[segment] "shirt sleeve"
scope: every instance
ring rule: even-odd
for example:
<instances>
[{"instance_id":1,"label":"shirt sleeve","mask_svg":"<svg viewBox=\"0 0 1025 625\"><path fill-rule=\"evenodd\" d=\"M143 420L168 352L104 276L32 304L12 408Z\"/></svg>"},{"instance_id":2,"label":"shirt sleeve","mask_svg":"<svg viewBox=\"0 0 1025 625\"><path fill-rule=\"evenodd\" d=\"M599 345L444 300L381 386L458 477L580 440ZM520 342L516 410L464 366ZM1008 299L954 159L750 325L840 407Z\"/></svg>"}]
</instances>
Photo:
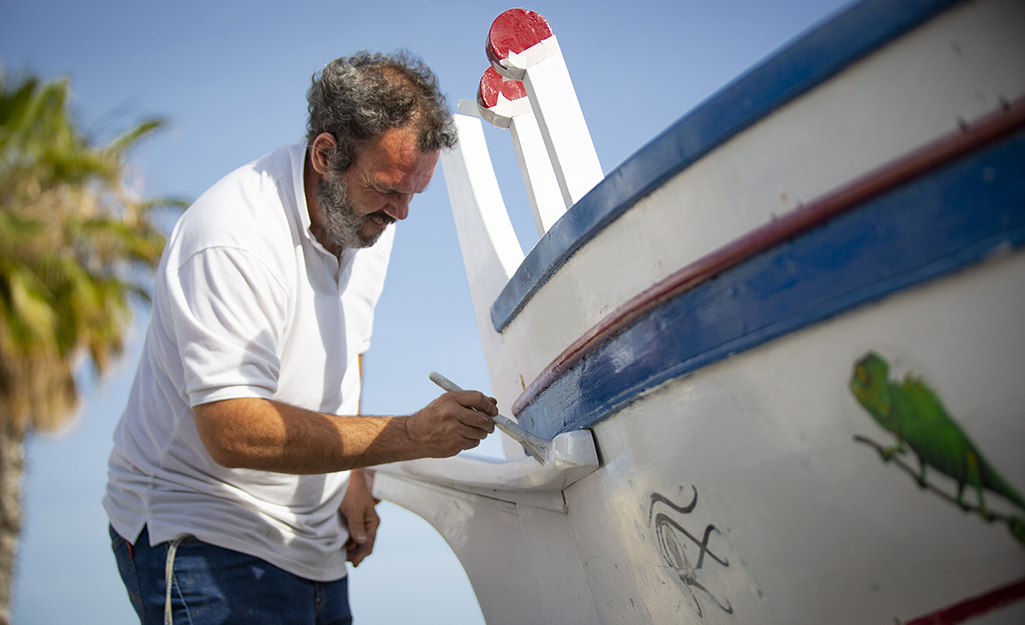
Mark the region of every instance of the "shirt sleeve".
<instances>
[{"instance_id":1,"label":"shirt sleeve","mask_svg":"<svg viewBox=\"0 0 1025 625\"><path fill-rule=\"evenodd\" d=\"M271 399L277 390L281 364L279 348L287 315L287 291L266 265L249 252L232 247L217 247L200 251L187 259L177 268L169 268L168 282L175 335L183 367L187 395L192 406L221 400L248 397Z\"/></svg>"}]
</instances>

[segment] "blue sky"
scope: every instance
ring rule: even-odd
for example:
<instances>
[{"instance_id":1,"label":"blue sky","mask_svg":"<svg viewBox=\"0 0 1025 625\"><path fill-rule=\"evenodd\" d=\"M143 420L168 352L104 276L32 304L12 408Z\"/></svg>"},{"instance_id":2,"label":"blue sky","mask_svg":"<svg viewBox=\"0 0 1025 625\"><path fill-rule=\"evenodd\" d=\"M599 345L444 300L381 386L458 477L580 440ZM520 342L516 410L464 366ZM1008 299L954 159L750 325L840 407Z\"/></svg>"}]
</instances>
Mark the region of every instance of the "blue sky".
<instances>
[{"instance_id":1,"label":"blue sky","mask_svg":"<svg viewBox=\"0 0 1025 625\"><path fill-rule=\"evenodd\" d=\"M170 127L134 152L132 166L146 182L145 193L194 198L225 173L279 146L303 138L306 115L305 93L312 73L332 59L363 49L389 51L403 47L421 55L436 72L450 100L471 99L487 63L482 46L493 17L514 5L488 0L437 3L397 2L143 1L0 0L0 63L10 71L30 71L46 78L71 77L76 117L83 128L101 140L147 116L166 117ZM541 0L524 6L545 15L557 34L604 171L608 172L681 116L792 38L849 3L839 0L650 0L577 2ZM148 315L142 310L125 360L106 378L98 381L83 370L84 406L78 422L62 435L32 437L28 446L24 532L14 598L14 622L125 625L136 622L111 557L101 500L112 431L123 407ZM377 312L374 342L366 360L364 411L374 414L409 414L438 394L426 375L436 369L463 386L490 390L440 167L430 188L413 203L409 219L399 225L388 282ZM482 623L466 574L443 541L424 521L385 502L377 550L351 577L352 604L359 623ZM525 252L537 239L508 135L495 128L487 136L505 200ZM499 453L489 440L484 450Z\"/></svg>"}]
</instances>

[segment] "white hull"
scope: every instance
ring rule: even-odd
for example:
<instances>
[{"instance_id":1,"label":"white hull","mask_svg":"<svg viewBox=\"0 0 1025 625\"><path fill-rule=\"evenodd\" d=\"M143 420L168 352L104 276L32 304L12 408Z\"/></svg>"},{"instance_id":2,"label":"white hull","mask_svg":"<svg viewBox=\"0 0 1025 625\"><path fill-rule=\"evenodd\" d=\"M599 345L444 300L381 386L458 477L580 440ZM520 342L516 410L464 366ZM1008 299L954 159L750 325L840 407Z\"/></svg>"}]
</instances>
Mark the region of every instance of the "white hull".
<instances>
[{"instance_id":1,"label":"white hull","mask_svg":"<svg viewBox=\"0 0 1025 625\"><path fill-rule=\"evenodd\" d=\"M1019 380L1025 365L1025 332L1021 332L1021 311L1025 309L1025 255L1018 253L801 331L666 384L594 428L604 467L566 490L570 525L582 552L589 588L605 602L601 623L698 622L698 607L710 623L891 623L926 614L1025 577L1025 551L1002 522L990 524L926 490L893 464L884 464L874 449L853 439L860 435L890 446L894 438L871 420L846 388L853 364L867 349L885 347L902 368L927 378L994 465L1014 484L1025 484L1025 417L1025 387ZM687 588L652 523L652 494L660 494L680 506L691 503L695 488L699 496L694 511L684 515L654 501L654 513L663 512L700 539L708 525L715 525L707 546L730 566L706 558L694 577L718 600L733 607L734 617L718 608L707 593ZM681 553L695 566L700 547L672 528ZM953 495L958 488L952 479L932 472L929 482ZM993 622L1022 623L1025 606L1020 604ZM986 503L1013 514L1013 507L991 494ZM912 453L905 460L917 470ZM965 315L968 301L976 314Z\"/></svg>"},{"instance_id":2,"label":"white hull","mask_svg":"<svg viewBox=\"0 0 1025 625\"><path fill-rule=\"evenodd\" d=\"M875 422L848 387L855 363L871 350L889 361L891 382L911 373L923 379L990 463L1019 492L1025 490L1025 219L1025 36L1025 4L1011 0L985 0L932 11L923 24L879 45L694 154L650 190L636 184L637 172L661 163L657 148L671 140L688 149L688 117L636 155L571 208L524 260L512 251L510 226L474 155L474 120L459 120L463 153L445 156L446 173L495 396L535 433L567 443L563 454L543 468L507 443L508 463L485 464L461 458L384 467L376 480L376 493L422 515L447 539L466 570L488 623L891 623L931 615L953 624L953 605L980 623L1025 623L1025 543L1010 532L1007 519L1025 510L986 490L993 523L956 505L957 481L933 469L920 488L914 451L886 463L874 447L895 445L894 435ZM830 27L855 29L875 9L858 6ZM770 63L751 74L764 82L782 65ZM728 93L692 114L692 120L729 101ZM814 34L778 58L795 58ZM978 508L975 490L968 487L963 501ZM738 91L759 82L741 79Z\"/></svg>"}]
</instances>

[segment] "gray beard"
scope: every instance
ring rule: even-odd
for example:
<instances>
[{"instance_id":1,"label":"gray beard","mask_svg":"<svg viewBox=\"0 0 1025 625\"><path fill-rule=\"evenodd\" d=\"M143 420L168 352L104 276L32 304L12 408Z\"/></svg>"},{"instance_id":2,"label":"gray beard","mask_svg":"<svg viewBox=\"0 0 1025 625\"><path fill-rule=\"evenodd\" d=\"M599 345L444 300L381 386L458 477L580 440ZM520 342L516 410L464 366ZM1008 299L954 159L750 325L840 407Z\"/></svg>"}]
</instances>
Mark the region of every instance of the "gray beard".
<instances>
[{"instance_id":1,"label":"gray beard","mask_svg":"<svg viewBox=\"0 0 1025 625\"><path fill-rule=\"evenodd\" d=\"M317 183L316 192L324 220L324 232L331 242L344 249L357 249L369 247L376 243L383 231L366 238L362 233L364 224L373 221L388 224L394 223L395 219L380 211L360 216L350 202L345 184L340 180L332 182L322 180Z\"/></svg>"}]
</instances>

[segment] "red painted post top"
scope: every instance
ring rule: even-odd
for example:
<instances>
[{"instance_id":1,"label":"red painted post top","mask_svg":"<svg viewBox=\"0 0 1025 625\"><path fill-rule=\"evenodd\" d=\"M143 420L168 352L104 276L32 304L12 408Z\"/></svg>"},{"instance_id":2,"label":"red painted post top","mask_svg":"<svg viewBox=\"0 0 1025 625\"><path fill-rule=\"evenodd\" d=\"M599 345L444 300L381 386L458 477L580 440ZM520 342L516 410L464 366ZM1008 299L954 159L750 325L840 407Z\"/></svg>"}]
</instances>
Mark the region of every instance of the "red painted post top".
<instances>
[{"instance_id":1,"label":"red painted post top","mask_svg":"<svg viewBox=\"0 0 1025 625\"><path fill-rule=\"evenodd\" d=\"M504 79L493 67L488 67L481 79L477 95L478 104L486 108L495 108L499 103L499 94L511 102L525 98L527 94L521 81Z\"/></svg>"},{"instance_id":2,"label":"red painted post top","mask_svg":"<svg viewBox=\"0 0 1025 625\"><path fill-rule=\"evenodd\" d=\"M504 74L506 69L518 69L515 75L506 75L511 78L519 79L524 69L542 60L553 53L548 47L538 45L550 40L554 40L554 34L547 20L538 13L525 9L518 8L505 11L494 20L488 34L486 45L486 53L493 66ZM515 68L510 68L510 60L518 57L527 53L526 58L522 58L515 63Z\"/></svg>"},{"instance_id":3,"label":"red painted post top","mask_svg":"<svg viewBox=\"0 0 1025 625\"><path fill-rule=\"evenodd\" d=\"M508 128L511 119L529 112L531 107L523 82L516 80L504 79L493 67L489 67L482 76L477 94L477 102L481 117L497 127Z\"/></svg>"}]
</instances>

